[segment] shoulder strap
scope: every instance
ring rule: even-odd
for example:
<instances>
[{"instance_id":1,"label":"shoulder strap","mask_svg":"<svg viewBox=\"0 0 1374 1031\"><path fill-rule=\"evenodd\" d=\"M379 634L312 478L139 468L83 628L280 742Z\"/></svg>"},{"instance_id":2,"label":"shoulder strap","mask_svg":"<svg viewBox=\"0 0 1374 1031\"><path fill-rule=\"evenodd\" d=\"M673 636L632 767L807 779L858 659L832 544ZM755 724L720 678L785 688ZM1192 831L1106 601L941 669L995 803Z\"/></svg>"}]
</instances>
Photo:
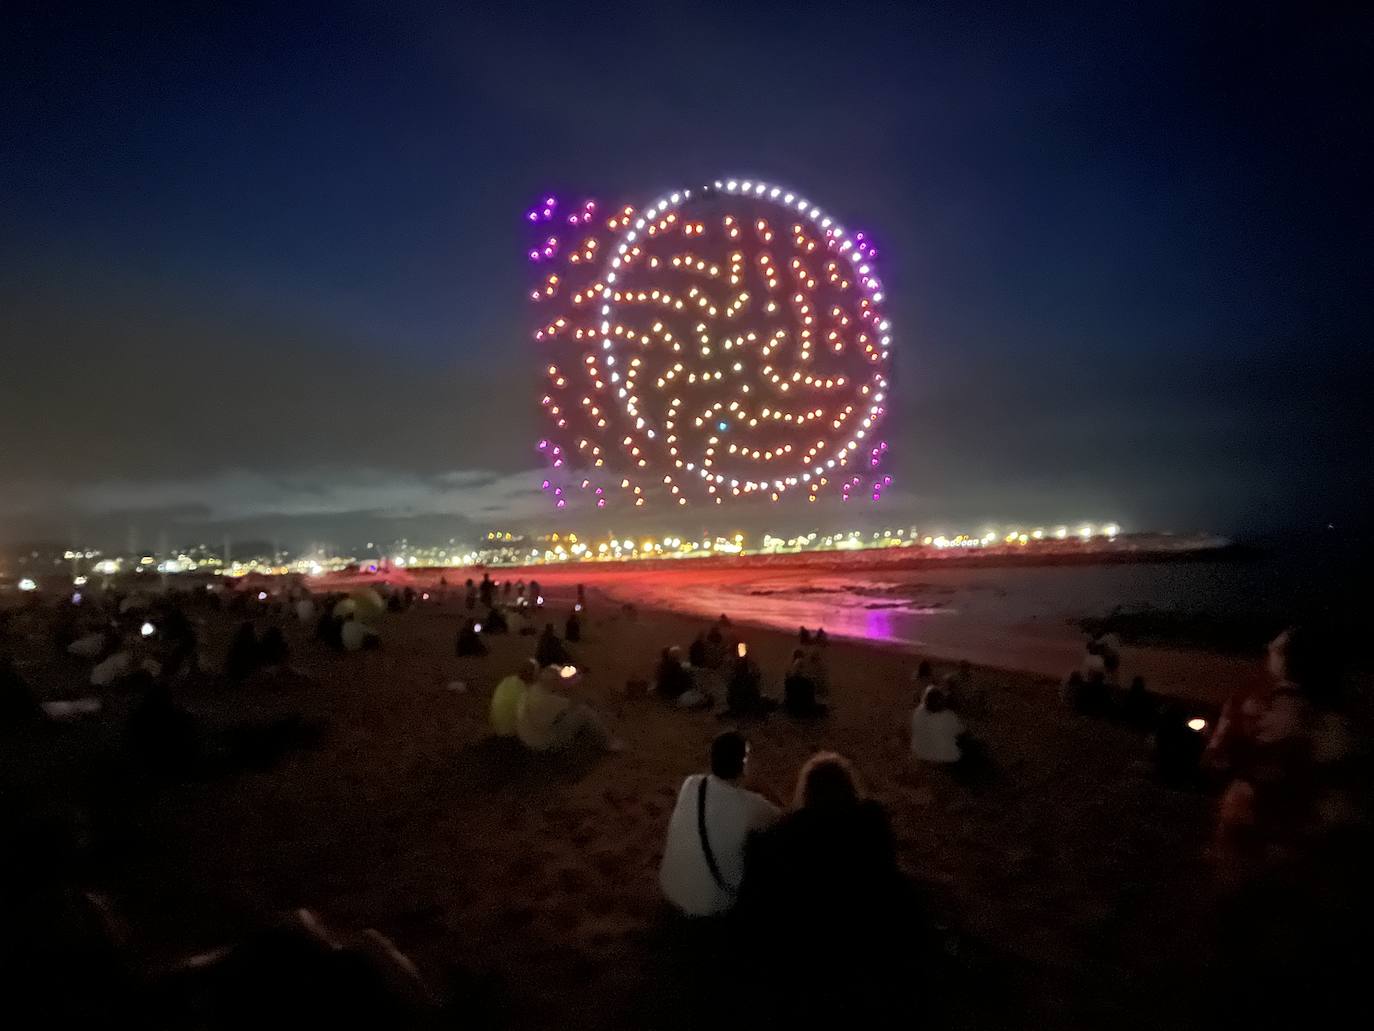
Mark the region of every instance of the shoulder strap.
<instances>
[{"instance_id":1,"label":"shoulder strap","mask_svg":"<svg viewBox=\"0 0 1374 1031\"><path fill-rule=\"evenodd\" d=\"M703 775L699 785L698 794L698 817L697 822L699 837L704 857L710 872L717 885L724 891L732 895L736 891L724 879L717 864L708 836L705 813L706 792L709 775Z\"/></svg>"}]
</instances>

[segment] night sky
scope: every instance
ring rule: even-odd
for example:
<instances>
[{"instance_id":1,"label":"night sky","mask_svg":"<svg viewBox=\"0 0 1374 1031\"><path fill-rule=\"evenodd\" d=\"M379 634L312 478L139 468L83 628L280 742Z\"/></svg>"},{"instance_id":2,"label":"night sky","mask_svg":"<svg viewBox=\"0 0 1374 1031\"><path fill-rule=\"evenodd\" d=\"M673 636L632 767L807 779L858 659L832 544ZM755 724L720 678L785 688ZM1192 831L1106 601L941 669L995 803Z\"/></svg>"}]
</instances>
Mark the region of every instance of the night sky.
<instances>
[{"instance_id":1,"label":"night sky","mask_svg":"<svg viewBox=\"0 0 1374 1031\"><path fill-rule=\"evenodd\" d=\"M237 4L5 5L0 65L0 539L217 540L224 530L348 544L367 537L437 539L516 522L555 526L535 475L539 369L522 212L547 191L645 203L665 190L732 175L789 184L878 242L896 337L891 439L898 487L868 519L964 529L990 522L1116 519L1128 527L1254 533L1360 519L1374 445L1369 409L1371 300L1370 22L1304 5L1108 4L994 15L959 4L716 5ZM652 513L669 529L763 527L759 508ZM793 504L767 522L836 528L856 521L853 509Z\"/></svg>"}]
</instances>

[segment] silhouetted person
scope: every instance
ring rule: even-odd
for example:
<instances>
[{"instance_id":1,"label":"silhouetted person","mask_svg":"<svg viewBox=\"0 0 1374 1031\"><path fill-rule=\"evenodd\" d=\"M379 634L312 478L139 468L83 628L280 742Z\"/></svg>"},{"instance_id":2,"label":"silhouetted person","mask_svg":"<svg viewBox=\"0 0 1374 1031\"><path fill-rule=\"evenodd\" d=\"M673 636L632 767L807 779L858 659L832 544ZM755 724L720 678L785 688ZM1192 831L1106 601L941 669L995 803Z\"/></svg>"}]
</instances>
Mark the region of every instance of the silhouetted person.
<instances>
[{"instance_id":1,"label":"silhouetted person","mask_svg":"<svg viewBox=\"0 0 1374 1031\"><path fill-rule=\"evenodd\" d=\"M664 700L675 701L686 692L693 688L691 676L683 666L678 648L663 648L655 674L655 690Z\"/></svg>"},{"instance_id":2,"label":"silhouetted person","mask_svg":"<svg viewBox=\"0 0 1374 1031\"><path fill-rule=\"evenodd\" d=\"M477 590L473 580L469 577L465 583L465 589L464 600L465 608L470 611L476 609L477 597Z\"/></svg>"},{"instance_id":3,"label":"silhouetted person","mask_svg":"<svg viewBox=\"0 0 1374 1031\"><path fill-rule=\"evenodd\" d=\"M483 632L489 634L507 634L509 630L509 623L504 613L493 605L482 622Z\"/></svg>"},{"instance_id":4,"label":"silhouetted person","mask_svg":"<svg viewBox=\"0 0 1374 1031\"><path fill-rule=\"evenodd\" d=\"M727 659L725 642L724 637L719 627L713 625L707 632L705 641L706 645L706 653L705 660L702 664L705 668L719 669L726 663Z\"/></svg>"},{"instance_id":5,"label":"silhouetted person","mask_svg":"<svg viewBox=\"0 0 1374 1031\"><path fill-rule=\"evenodd\" d=\"M565 626L565 640L572 643L580 642L581 636L581 620L576 611L569 614Z\"/></svg>"},{"instance_id":6,"label":"silhouetted person","mask_svg":"<svg viewBox=\"0 0 1374 1031\"><path fill-rule=\"evenodd\" d=\"M479 588L479 595L482 607L490 609L493 604L495 587L488 573L484 572Z\"/></svg>"},{"instance_id":7,"label":"silhouetted person","mask_svg":"<svg viewBox=\"0 0 1374 1031\"><path fill-rule=\"evenodd\" d=\"M585 588L581 582L576 585L576 597L575 604L585 610L586 604Z\"/></svg>"},{"instance_id":8,"label":"silhouetted person","mask_svg":"<svg viewBox=\"0 0 1374 1031\"><path fill-rule=\"evenodd\" d=\"M793 653L792 661L784 680L784 708L788 715L796 717L809 717L821 715L827 711L827 707L817 701L817 687L806 655L800 648Z\"/></svg>"},{"instance_id":9,"label":"silhouetted person","mask_svg":"<svg viewBox=\"0 0 1374 1031\"><path fill-rule=\"evenodd\" d=\"M482 657L488 654L488 650L480 634L476 629L476 622L471 618L466 618L462 624L457 634L455 646L455 653L457 657Z\"/></svg>"},{"instance_id":10,"label":"silhouetted person","mask_svg":"<svg viewBox=\"0 0 1374 1031\"><path fill-rule=\"evenodd\" d=\"M708 664L708 648L704 633L699 633L688 648L688 664L695 668L705 668Z\"/></svg>"},{"instance_id":11,"label":"silhouetted person","mask_svg":"<svg viewBox=\"0 0 1374 1031\"><path fill-rule=\"evenodd\" d=\"M762 675L757 663L748 654L747 646L742 641L737 648L737 654L730 666L726 689L727 715L746 716L766 714L776 708L776 701L763 696L761 689Z\"/></svg>"},{"instance_id":12,"label":"silhouetted person","mask_svg":"<svg viewBox=\"0 0 1374 1031\"><path fill-rule=\"evenodd\" d=\"M530 603L539 608L543 605L543 599L540 590L540 586L537 580L531 580L529 584Z\"/></svg>"},{"instance_id":13,"label":"silhouetted person","mask_svg":"<svg viewBox=\"0 0 1374 1031\"><path fill-rule=\"evenodd\" d=\"M799 627L798 642L804 646L810 644L812 639L810 631L804 626Z\"/></svg>"},{"instance_id":14,"label":"silhouetted person","mask_svg":"<svg viewBox=\"0 0 1374 1031\"><path fill-rule=\"evenodd\" d=\"M910 890L897 868L893 837L886 811L877 803L863 798L848 761L831 752L814 755L801 769L792 810L756 839L748 855L738 909L747 939L760 961L759 980L776 991L779 1011L766 1026L897 1027L884 1019L911 994L908 967L922 930Z\"/></svg>"},{"instance_id":15,"label":"silhouetted person","mask_svg":"<svg viewBox=\"0 0 1374 1031\"><path fill-rule=\"evenodd\" d=\"M251 622L245 621L241 623L230 642L225 664L225 672L228 677L235 680L242 680L251 674L257 666L259 658L258 640Z\"/></svg>"},{"instance_id":16,"label":"silhouetted person","mask_svg":"<svg viewBox=\"0 0 1374 1031\"><path fill-rule=\"evenodd\" d=\"M814 635L814 643L819 647L825 647L828 643L828 637L823 627L817 629Z\"/></svg>"},{"instance_id":17,"label":"silhouetted person","mask_svg":"<svg viewBox=\"0 0 1374 1031\"><path fill-rule=\"evenodd\" d=\"M535 657L541 668L553 665L561 666L568 664L570 660L562 641L556 635L553 625L550 623L545 626L536 644Z\"/></svg>"}]
</instances>

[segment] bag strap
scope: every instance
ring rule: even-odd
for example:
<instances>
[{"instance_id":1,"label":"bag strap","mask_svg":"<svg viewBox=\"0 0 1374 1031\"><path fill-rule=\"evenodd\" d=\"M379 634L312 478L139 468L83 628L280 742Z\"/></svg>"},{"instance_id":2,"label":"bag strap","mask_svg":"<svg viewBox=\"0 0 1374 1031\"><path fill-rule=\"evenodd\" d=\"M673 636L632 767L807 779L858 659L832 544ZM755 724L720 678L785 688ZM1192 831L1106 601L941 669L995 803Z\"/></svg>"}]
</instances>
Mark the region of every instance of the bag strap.
<instances>
[{"instance_id":1,"label":"bag strap","mask_svg":"<svg viewBox=\"0 0 1374 1031\"><path fill-rule=\"evenodd\" d=\"M699 837L704 857L710 872L717 885L724 891L733 895L736 891L724 879L717 864L708 836L705 814L705 806L707 786L709 775L703 775L699 785L698 796L698 817L697 821Z\"/></svg>"}]
</instances>

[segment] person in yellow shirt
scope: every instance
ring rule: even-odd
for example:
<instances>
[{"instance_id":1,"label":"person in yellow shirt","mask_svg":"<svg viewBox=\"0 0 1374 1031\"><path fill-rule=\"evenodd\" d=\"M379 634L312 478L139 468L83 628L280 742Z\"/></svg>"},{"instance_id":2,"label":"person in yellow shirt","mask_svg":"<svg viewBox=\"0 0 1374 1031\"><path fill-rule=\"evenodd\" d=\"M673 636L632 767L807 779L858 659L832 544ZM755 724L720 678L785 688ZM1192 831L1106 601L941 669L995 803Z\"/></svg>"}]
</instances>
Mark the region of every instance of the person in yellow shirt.
<instances>
[{"instance_id":1,"label":"person in yellow shirt","mask_svg":"<svg viewBox=\"0 0 1374 1031\"><path fill-rule=\"evenodd\" d=\"M493 733L500 737L516 737L519 708L528 688L538 678L539 668L533 659L526 661L519 671L509 675L499 682L493 693L490 708L490 721Z\"/></svg>"},{"instance_id":2,"label":"person in yellow shirt","mask_svg":"<svg viewBox=\"0 0 1374 1031\"><path fill-rule=\"evenodd\" d=\"M571 676L565 671L573 670L572 676L577 675L573 667L547 666L529 686L518 704L517 734L526 747L535 752L559 751L570 746L579 735L585 734L608 751L621 751L625 747L613 734L603 718L588 705L574 701L556 692L554 687Z\"/></svg>"}]
</instances>

